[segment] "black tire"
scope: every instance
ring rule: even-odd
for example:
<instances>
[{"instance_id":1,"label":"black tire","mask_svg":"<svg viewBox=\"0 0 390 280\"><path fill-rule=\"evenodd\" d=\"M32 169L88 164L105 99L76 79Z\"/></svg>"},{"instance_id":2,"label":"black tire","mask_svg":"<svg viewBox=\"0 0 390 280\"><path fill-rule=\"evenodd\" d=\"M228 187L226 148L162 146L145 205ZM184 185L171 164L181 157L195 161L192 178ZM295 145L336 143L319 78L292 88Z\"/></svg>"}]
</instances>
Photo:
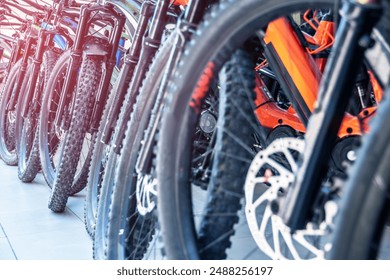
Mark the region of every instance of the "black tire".
<instances>
[{"instance_id":1,"label":"black tire","mask_svg":"<svg viewBox=\"0 0 390 280\"><path fill-rule=\"evenodd\" d=\"M72 191L73 184L84 142L89 125L92 111L94 98L93 93L97 91L102 71L102 62L100 57L85 56L82 62L79 75L77 81L77 86L74 107L72 113L72 117L68 131L66 131L64 144L61 148L61 155L53 186L51 195L49 199L49 209L55 212L64 212L67 201ZM89 162L84 161L81 166L88 165L89 167ZM91 134L92 144L95 138L95 134ZM88 146L88 153L92 149Z\"/></svg>"},{"instance_id":2,"label":"black tire","mask_svg":"<svg viewBox=\"0 0 390 280\"><path fill-rule=\"evenodd\" d=\"M26 119L21 116L21 112L17 112L16 126L17 130L17 137L16 142L18 149L18 176L21 181L26 182L31 182L36 176L40 169L39 146L38 123L40 111L40 105L42 100L36 100L33 105L28 106L29 110ZM39 97L41 99L43 91L58 57L57 53L51 50L49 50L44 53L42 62L35 87L35 91ZM26 92L31 85L30 78L26 73L26 78L23 83L21 90L21 93ZM19 97L18 104L23 104L25 101L25 95L20 93ZM30 67L30 76L32 73L32 67ZM21 108L22 106L17 107Z\"/></svg>"},{"instance_id":3,"label":"black tire","mask_svg":"<svg viewBox=\"0 0 390 280\"><path fill-rule=\"evenodd\" d=\"M91 158L86 185L86 197L84 205L84 224L89 235L93 238L95 233L97 210L100 194L101 185L103 177L105 166L108 159L108 154L107 145L106 145L100 141L102 132L107 118L108 112L112 105L113 100L116 98L117 87L121 79L125 78L123 75L124 56L122 56L120 61L114 69L111 79L111 83L112 87L110 88L109 95L104 108L103 113L96 136L96 140L91 151ZM130 38L130 42L132 42L136 27L136 19L134 18L126 22L125 27L126 31ZM131 77L127 77L128 80Z\"/></svg>"},{"instance_id":4,"label":"black tire","mask_svg":"<svg viewBox=\"0 0 390 280\"><path fill-rule=\"evenodd\" d=\"M13 91L16 86L16 82L20 69L22 60L20 60L14 64L6 78L6 82L4 86L0 101L0 156L4 162L8 165L16 165L18 160L17 161L16 145L15 141L16 117L15 107L13 111L6 112L8 103L12 95Z\"/></svg>"},{"instance_id":5,"label":"black tire","mask_svg":"<svg viewBox=\"0 0 390 280\"><path fill-rule=\"evenodd\" d=\"M335 223L335 229L333 237L330 241L332 248L327 257L330 259L337 259L342 260L351 259L355 260L360 259L390 258L388 251L386 255L381 254L381 244L385 227L388 222L390 203L390 175L389 171L390 163L390 126L387 124L390 117L390 87L388 87L385 100L379 107L377 115L371 124L369 134L363 138L363 143L357 159L349 173L349 178L343 189L343 194L339 204L338 212Z\"/></svg>"},{"instance_id":6,"label":"black tire","mask_svg":"<svg viewBox=\"0 0 390 280\"><path fill-rule=\"evenodd\" d=\"M140 259L144 258L149 244L155 234L156 218L154 211L143 216L138 213L136 207L136 197L135 193L136 183L138 178L135 171L135 166L142 139L149 120L153 105L155 104L160 82L164 74L164 70L168 60L174 37L173 33L163 44L152 63L141 88L129 122L127 126L126 134L120 156L116 155L111 149L105 170L102 188L101 190L94 243L94 259ZM124 233L119 234L121 229L124 229ZM118 123L122 123L119 119Z\"/></svg>"},{"instance_id":7,"label":"black tire","mask_svg":"<svg viewBox=\"0 0 390 280\"><path fill-rule=\"evenodd\" d=\"M190 128L198 117L188 113L193 111L187 109L194 91L199 94L192 100L192 104L199 104L207 89L203 86L197 84L201 76L204 85L206 81L214 77L236 49L249 39L254 32L266 26L268 22L282 15L309 8L328 8L335 2L331 0L294 0L290 1L276 0L259 1L255 0L228 0L220 3L208 14L193 38L170 83L167 105L162 122L157 161L157 171L159 182L159 201L158 205L165 246L169 258L176 259L225 258L224 252L230 241L223 242L218 250L207 255L199 251L199 242L202 235L198 236L191 207L192 203L191 185L189 175L190 153L193 133ZM223 204L222 200L218 199L219 196L224 197L224 193L214 192L213 199ZM236 168L236 166L226 166L224 177L228 173L227 169ZM245 171L241 176L245 177ZM233 208L238 208L237 204Z\"/></svg>"},{"instance_id":8,"label":"black tire","mask_svg":"<svg viewBox=\"0 0 390 280\"><path fill-rule=\"evenodd\" d=\"M118 83L116 83L110 92L101 120L94 145L93 147L92 156L86 188L86 197L84 207L84 221L87 232L93 238L95 234L97 210L100 197L100 192L105 169L108 159L108 151L109 147L104 143L100 141L101 137L109 111L116 96L117 87ZM117 82L124 78L123 75L123 67L117 78Z\"/></svg>"},{"instance_id":9,"label":"black tire","mask_svg":"<svg viewBox=\"0 0 390 280\"><path fill-rule=\"evenodd\" d=\"M54 122L65 76L70 60L71 50L67 50L58 59L49 78L44 92L39 121L39 151L43 175L49 187L52 188L56 175L56 171L58 167L60 155L59 155L65 140L63 131L55 126ZM76 173L70 195L75 194L85 187L88 174L88 166L83 165L83 167ZM71 102L65 107L66 113L64 113L66 116L63 121L70 122L72 116L70 111L75 98L76 88L72 89ZM89 162L92 155L92 149L90 149L85 157L85 162ZM94 137L91 138L94 142Z\"/></svg>"},{"instance_id":10,"label":"black tire","mask_svg":"<svg viewBox=\"0 0 390 280\"><path fill-rule=\"evenodd\" d=\"M247 148L253 145L254 129L258 124L254 114L246 113L255 111L253 106L255 81L254 63L250 55L244 51L240 50L233 55L219 75L221 85L216 140L214 153L211 179L207 192L208 201L204 216L198 231L198 248L201 259L225 259L227 256L225 250L231 246L230 238L234 233L234 225L239 221L238 212L241 208L241 199L244 194L243 184L245 179L242 175L246 173L249 167L251 160L255 155L255 151ZM224 215L215 215L215 213L224 213ZM248 122L254 126L247 126Z\"/></svg>"},{"instance_id":11,"label":"black tire","mask_svg":"<svg viewBox=\"0 0 390 280\"><path fill-rule=\"evenodd\" d=\"M40 115L39 124L39 148L42 171L47 184L51 188L53 184L55 176L55 171L57 167L57 161L54 157L58 150L58 146L63 142L61 138L62 134L57 130L54 124L54 120L65 76L70 59L71 50L67 50L58 59L47 82L45 90L43 94L43 98Z\"/></svg>"}]
</instances>

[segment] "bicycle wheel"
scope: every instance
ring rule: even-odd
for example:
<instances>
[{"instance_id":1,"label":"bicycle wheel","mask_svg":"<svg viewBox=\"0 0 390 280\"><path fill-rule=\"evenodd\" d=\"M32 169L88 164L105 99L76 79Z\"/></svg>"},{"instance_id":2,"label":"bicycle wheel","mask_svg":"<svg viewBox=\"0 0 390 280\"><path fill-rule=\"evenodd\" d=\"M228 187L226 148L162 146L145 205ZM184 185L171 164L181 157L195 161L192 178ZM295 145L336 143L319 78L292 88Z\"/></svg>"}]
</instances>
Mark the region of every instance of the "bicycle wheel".
<instances>
[{"instance_id":1,"label":"bicycle wheel","mask_svg":"<svg viewBox=\"0 0 390 280\"><path fill-rule=\"evenodd\" d=\"M43 95L43 99L39 119L39 155L40 155L42 171L47 184L51 188L53 186L59 162L65 139L65 134L61 126L55 125L54 120L56 115L58 104L62 90L66 72L70 61L70 50L66 50L58 59L49 78ZM88 174L88 171L84 164L83 168L79 168L74 178L71 195L72 193L76 193L85 186ZM71 109L74 102L76 88L72 88L71 102L65 106L63 116L64 114L63 122L70 123L71 119ZM91 148L83 158L86 161L91 158L92 151Z\"/></svg>"},{"instance_id":2,"label":"bicycle wheel","mask_svg":"<svg viewBox=\"0 0 390 280\"><path fill-rule=\"evenodd\" d=\"M84 207L84 223L87 231L90 236L94 237L95 233L96 221L96 213L98 205L100 198L100 193L103 176L105 169L106 164L108 160L108 148L105 144L100 141L95 141L93 148L92 156L91 161L86 188L86 197ZM116 87L115 84L113 88L110 92L110 94L106 104L97 134L96 139L101 139L101 133L104 127L105 123L104 121L107 117L108 112L111 107L115 97ZM121 71L118 77L118 81L123 78L123 71Z\"/></svg>"},{"instance_id":3,"label":"bicycle wheel","mask_svg":"<svg viewBox=\"0 0 390 280\"><path fill-rule=\"evenodd\" d=\"M242 190L246 174L238 171L243 165L248 171L248 155L253 157L253 139L250 145L246 144L249 136L245 130L247 126L231 125L231 129L235 129L235 134L228 130L217 133L216 153L220 147L227 147L233 143L243 152L234 152L233 146L227 155L222 149L220 153L221 159L213 162L213 175L203 202L213 201L221 204L214 209L212 203L206 203L206 215L197 216L197 210L193 209L196 198L191 187L190 169L192 140L194 132L192 128L199 116L199 103L207 93L209 81L214 78L235 50L250 38L257 31L257 35L262 36L262 29L271 21L279 17L312 8L319 9L328 9L333 7L334 1L265 1L261 2L248 0L236 1L221 2L206 18L198 30L170 83L169 96L161 128L161 137L159 143L157 166L159 201L158 205L165 245L169 257L174 259L223 258L261 258L265 255L254 255L253 252L259 251L255 243L247 244L248 254L241 250L243 254L228 256L232 251L227 250L231 245L231 238L236 230L233 226L238 222L237 214L243 194ZM227 127L236 118L240 119L241 112L249 119L245 120L256 133L255 123L250 120L250 114L244 112L237 104L245 106L248 101L253 114L254 104L249 102L249 95L244 98L237 97L236 106L225 104L226 112L220 107L220 124L216 128ZM240 82L235 79L228 65L226 72L233 79L231 83L227 80L225 93L227 97L233 84L235 90L252 91L245 81ZM211 233L219 226L224 227L225 233L216 238ZM221 177L229 178L230 173L235 175L229 184L223 186ZM232 139L224 144L218 145L218 141L224 141L224 133ZM237 132L240 128L243 133L243 137ZM225 197L230 197L225 204ZM181 137L171 137L178 134ZM241 176L241 183L237 178Z\"/></svg>"},{"instance_id":4,"label":"bicycle wheel","mask_svg":"<svg viewBox=\"0 0 390 280\"><path fill-rule=\"evenodd\" d=\"M15 113L16 107L12 110L7 110L8 103L9 103L12 97L14 89L16 86L16 82L21 65L21 60L19 60L11 69L6 79L6 83L3 90L0 102L0 117L1 115L0 124L0 156L6 164L11 165L17 165L17 157L15 139L16 111Z\"/></svg>"},{"instance_id":5,"label":"bicycle wheel","mask_svg":"<svg viewBox=\"0 0 390 280\"><path fill-rule=\"evenodd\" d=\"M94 237L96 224L97 210L99 201L102 195L100 194L103 178L108 160L109 150L109 146L102 142L97 140L102 138L101 137L109 111L116 97L117 87L121 79L126 79L123 75L124 71L123 67L119 73L115 83L110 93L104 110L96 137L97 141L94 142L90 167L86 188L86 197L84 207L84 221L88 234L92 237Z\"/></svg>"},{"instance_id":6,"label":"bicycle wheel","mask_svg":"<svg viewBox=\"0 0 390 280\"><path fill-rule=\"evenodd\" d=\"M59 161L58 169L56 171L56 176L53 184L52 193L49 199L49 208L55 212L64 212L67 201L74 187L74 180L79 163L80 156L82 152L84 142L88 142L86 148L89 154L97 134L88 133L89 124L93 106L93 97L92 93L96 92L97 90L102 72L102 62L100 57L86 56L82 62L78 78L73 112L69 128L65 133L64 138L64 144L60 150L61 155ZM81 165L81 170L85 164L89 165L89 162L82 160ZM87 157L88 161L91 159Z\"/></svg>"},{"instance_id":7,"label":"bicycle wheel","mask_svg":"<svg viewBox=\"0 0 390 280\"><path fill-rule=\"evenodd\" d=\"M17 130L17 136L16 140L18 149L18 178L24 182L31 182L39 171L40 169L40 163L38 141L38 119L39 117L41 100L39 100L27 107L29 108L26 119L21 116L21 112L17 112L16 126ZM35 87L36 96L42 97L41 93L42 93L59 55L50 49L44 53L42 62ZM26 76L21 89L21 93L27 92L27 91L31 86L30 79L31 71ZM18 104L23 104L25 99L24 94L20 94Z\"/></svg>"},{"instance_id":8,"label":"bicycle wheel","mask_svg":"<svg viewBox=\"0 0 390 280\"><path fill-rule=\"evenodd\" d=\"M97 141L95 141L91 153L91 158L86 185L86 197L84 207L84 223L87 231L90 236L94 238L96 223L97 209L100 198L100 191L106 164L108 160L109 147L107 145L100 141L107 117L110 109L117 96L118 87L122 79L126 80L130 80L131 77L124 77L124 67L123 63L124 57L122 57L118 66L114 68L111 80L112 87L105 105L99 126L96 136ZM125 27L126 31L129 36L129 41L131 45L135 31L137 22L135 18L128 18Z\"/></svg>"},{"instance_id":9,"label":"bicycle wheel","mask_svg":"<svg viewBox=\"0 0 390 280\"><path fill-rule=\"evenodd\" d=\"M335 230L330 241L331 246L330 251L327 256L330 259L390 259L389 242L390 238L389 225L389 213L390 203L389 199L390 189L390 175L388 171L390 164L390 127L387 120L390 118L390 99L386 98L379 107L377 115L372 123L370 132L363 140L362 146L358 153L358 158L351 170L349 172L349 178L343 187L343 195L338 204L338 208L335 224ZM386 96L390 93L390 88L387 88Z\"/></svg>"},{"instance_id":10,"label":"bicycle wheel","mask_svg":"<svg viewBox=\"0 0 390 280\"><path fill-rule=\"evenodd\" d=\"M132 115L128 124L123 147L119 156L111 150L108 156L108 160L106 165L98 208L97 225L94 242L94 257L101 259L139 259L151 257L155 258L161 253L154 247L158 242L158 235L155 231L156 219L153 206L141 214L137 210L137 203L136 190L144 186L151 196L153 192L153 178L148 173L144 176L136 176L135 166L142 139L149 120L150 114L155 103L158 91L175 37L171 34L164 42L151 65L137 99ZM142 184L150 184L145 186Z\"/></svg>"}]
</instances>

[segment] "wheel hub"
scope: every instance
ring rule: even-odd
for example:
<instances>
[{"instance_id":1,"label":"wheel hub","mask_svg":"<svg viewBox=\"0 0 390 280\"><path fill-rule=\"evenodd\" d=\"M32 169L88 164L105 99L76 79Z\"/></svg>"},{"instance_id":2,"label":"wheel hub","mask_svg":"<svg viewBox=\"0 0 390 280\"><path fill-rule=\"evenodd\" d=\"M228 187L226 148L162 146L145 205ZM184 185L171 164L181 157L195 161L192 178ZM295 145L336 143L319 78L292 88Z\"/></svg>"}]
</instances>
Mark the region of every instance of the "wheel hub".
<instances>
[{"instance_id":1,"label":"wheel hub","mask_svg":"<svg viewBox=\"0 0 390 280\"><path fill-rule=\"evenodd\" d=\"M213 133L216 127L217 121L217 120L215 116L209 111L208 110L203 112L202 113L200 119L199 125L202 131L207 134Z\"/></svg>"},{"instance_id":2,"label":"wheel hub","mask_svg":"<svg viewBox=\"0 0 390 280\"><path fill-rule=\"evenodd\" d=\"M147 215L147 214L152 212L156 208L157 188L157 180L151 175L146 175L142 176L139 176L137 183L136 189L137 207L138 212L143 216Z\"/></svg>"}]
</instances>

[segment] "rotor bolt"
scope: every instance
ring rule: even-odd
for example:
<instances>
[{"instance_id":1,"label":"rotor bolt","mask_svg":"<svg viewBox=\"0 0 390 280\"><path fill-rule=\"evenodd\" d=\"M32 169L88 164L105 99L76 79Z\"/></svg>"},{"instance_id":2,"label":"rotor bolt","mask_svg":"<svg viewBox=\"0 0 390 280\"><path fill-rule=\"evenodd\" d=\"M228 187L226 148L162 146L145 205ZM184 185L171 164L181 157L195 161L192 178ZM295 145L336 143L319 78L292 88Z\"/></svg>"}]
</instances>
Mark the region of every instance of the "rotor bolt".
<instances>
[{"instance_id":1,"label":"rotor bolt","mask_svg":"<svg viewBox=\"0 0 390 280\"><path fill-rule=\"evenodd\" d=\"M277 193L278 197L283 197L285 194L285 190L283 188L279 188L278 192Z\"/></svg>"},{"instance_id":2,"label":"rotor bolt","mask_svg":"<svg viewBox=\"0 0 390 280\"><path fill-rule=\"evenodd\" d=\"M276 200L272 200L270 203L270 208L272 212L272 213L276 215L279 211L279 204Z\"/></svg>"},{"instance_id":3,"label":"rotor bolt","mask_svg":"<svg viewBox=\"0 0 390 280\"><path fill-rule=\"evenodd\" d=\"M373 47L375 42L369 35L365 35L361 37L359 41L359 45L364 48L367 49Z\"/></svg>"}]
</instances>

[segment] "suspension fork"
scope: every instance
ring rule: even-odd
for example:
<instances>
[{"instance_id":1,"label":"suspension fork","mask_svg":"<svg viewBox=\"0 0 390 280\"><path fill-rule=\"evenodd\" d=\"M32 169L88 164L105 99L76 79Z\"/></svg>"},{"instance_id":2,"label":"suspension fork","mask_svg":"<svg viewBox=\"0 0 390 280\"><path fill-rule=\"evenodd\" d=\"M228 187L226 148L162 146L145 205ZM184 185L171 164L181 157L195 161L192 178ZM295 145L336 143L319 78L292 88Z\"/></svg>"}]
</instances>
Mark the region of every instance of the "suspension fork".
<instances>
[{"instance_id":1,"label":"suspension fork","mask_svg":"<svg viewBox=\"0 0 390 280\"><path fill-rule=\"evenodd\" d=\"M195 30L197 25L202 18L206 7L209 1L205 0L190 0L185 14L182 20L178 22L176 38L172 49L162 81L160 85L159 90L155 104L153 107L148 126L144 138L143 144L141 148L140 153L137 159L136 168L137 172L143 174L149 173L152 161L155 137L162 114L164 105L163 102L166 94L166 90L171 73L174 73L174 70L183 52L185 44Z\"/></svg>"},{"instance_id":2,"label":"suspension fork","mask_svg":"<svg viewBox=\"0 0 390 280\"><path fill-rule=\"evenodd\" d=\"M325 176L332 149L337 138L337 133L341 123L351 95L353 91L354 82L360 65L363 61L364 51L370 47L372 43L370 36L372 29L379 19L381 12L380 0L360 1L349 0L344 5L342 11L342 18L336 36L337 40L331 57L328 61L320 87L318 100L312 116L309 122L306 137L306 146L304 155L294 183L286 198L285 204L280 214L283 220L292 232L304 228L311 215L311 208L321 187L321 183Z\"/></svg>"},{"instance_id":3,"label":"suspension fork","mask_svg":"<svg viewBox=\"0 0 390 280\"><path fill-rule=\"evenodd\" d=\"M71 52L69 64L66 72L65 79L63 87L61 91L60 98L54 121L54 125L58 127L62 125L62 121L64 117L64 112L65 106L69 104L71 97L72 93L71 91L73 86L75 85L77 72L80 66L81 62L83 40L88 33L89 19L92 11L88 6L83 5L80 10L80 17L79 24L76 31L75 41ZM66 126L62 128L66 130Z\"/></svg>"},{"instance_id":4,"label":"suspension fork","mask_svg":"<svg viewBox=\"0 0 390 280\"><path fill-rule=\"evenodd\" d=\"M99 126L105 105L108 97L110 81L112 76L113 70L116 64L116 55L117 51L123 28L125 24L126 19L123 14L117 14L114 21L114 25L110 40L110 52L108 55L108 59L105 70L103 74L102 80L103 82L99 85L99 89L95 99L95 103L93 109L90 128L91 127L92 131L98 131Z\"/></svg>"},{"instance_id":5,"label":"suspension fork","mask_svg":"<svg viewBox=\"0 0 390 280\"><path fill-rule=\"evenodd\" d=\"M7 66L6 70L8 74L11 68L18 60L22 55L22 51L25 45L25 41L20 39L17 39L16 42L14 42L8 65Z\"/></svg>"},{"instance_id":6,"label":"suspension fork","mask_svg":"<svg viewBox=\"0 0 390 280\"><path fill-rule=\"evenodd\" d=\"M126 93L132 77L133 77L134 70L138 62L142 46L142 40L146 32L148 24L150 19L153 14L154 7L154 3L151 1L144 1L141 7L139 21L135 33L133 37L133 41L128 53L125 54L123 69L121 70L122 74L118 83L113 104L110 108L108 114L102 134L101 141L106 144L109 144L115 125L118 116L122 105L124 101Z\"/></svg>"},{"instance_id":7,"label":"suspension fork","mask_svg":"<svg viewBox=\"0 0 390 280\"><path fill-rule=\"evenodd\" d=\"M141 52L139 62L135 68L134 75L129 88L129 98L126 103L123 117L119 126L119 130L113 142L114 152L119 154L126 129L126 125L131 115L132 109L139 92L139 89L148 69L153 57L160 45L162 36L166 21L168 8L169 8L170 0L158 0L152 19L149 31L148 36L144 38Z\"/></svg>"},{"instance_id":8,"label":"suspension fork","mask_svg":"<svg viewBox=\"0 0 390 280\"><path fill-rule=\"evenodd\" d=\"M19 96L20 88L21 90L21 85L25 76L26 70L27 70L28 60L31 54L33 46L36 44L36 38L31 36L29 36L26 42L26 46L25 51L23 55L20 70L18 76L16 80L16 85L13 90L10 101L7 106L7 111L13 111L16 106L17 101Z\"/></svg>"},{"instance_id":9,"label":"suspension fork","mask_svg":"<svg viewBox=\"0 0 390 280\"><path fill-rule=\"evenodd\" d=\"M41 29L38 35L38 40L35 55L32 64L31 85L28 90L25 94L26 94L24 101L22 104L21 116L24 118L27 117L28 111L30 106L33 100L39 100L37 95L42 93L36 93L35 89L40 69L42 62L43 56L45 49L48 36L54 34L54 32ZM33 102L38 106L39 102Z\"/></svg>"}]
</instances>

